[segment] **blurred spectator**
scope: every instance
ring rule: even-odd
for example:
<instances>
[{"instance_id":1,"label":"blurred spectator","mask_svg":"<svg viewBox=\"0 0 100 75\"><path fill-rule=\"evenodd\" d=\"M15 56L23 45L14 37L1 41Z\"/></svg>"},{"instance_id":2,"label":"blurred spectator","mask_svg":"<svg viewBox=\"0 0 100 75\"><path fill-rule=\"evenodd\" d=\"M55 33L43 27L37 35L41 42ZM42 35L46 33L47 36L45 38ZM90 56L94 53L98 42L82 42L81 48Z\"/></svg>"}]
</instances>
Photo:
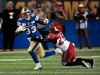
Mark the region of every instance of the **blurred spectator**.
<instances>
[{"instance_id":1,"label":"blurred spectator","mask_svg":"<svg viewBox=\"0 0 100 75\"><path fill-rule=\"evenodd\" d=\"M43 8L38 8L37 11L36 15L40 18L39 19L37 22L37 27L38 31L42 34L43 38L46 38L47 33L48 35L48 30L49 26L48 25L48 21L47 16L42 9ZM45 44L47 44L46 41L42 43L45 49L48 49L47 45ZM46 20L47 20L47 21L46 22Z\"/></svg>"},{"instance_id":2,"label":"blurred spectator","mask_svg":"<svg viewBox=\"0 0 100 75\"><path fill-rule=\"evenodd\" d=\"M34 9L38 7L38 1L36 0L32 0L28 2L31 8L33 6Z\"/></svg>"},{"instance_id":3,"label":"blurred spectator","mask_svg":"<svg viewBox=\"0 0 100 75\"><path fill-rule=\"evenodd\" d=\"M17 25L16 27L16 23L18 16L18 14L21 12L17 10L14 8L14 3L12 1L8 1L6 7L6 9L2 12L0 16L3 20L2 30L3 34L3 39L4 47L4 51L7 51L5 50L10 49L12 52L14 43L15 36L15 32Z\"/></svg>"},{"instance_id":4,"label":"blurred spectator","mask_svg":"<svg viewBox=\"0 0 100 75\"><path fill-rule=\"evenodd\" d=\"M78 1L73 1L72 4L71 14L71 18L72 20L75 13L76 12L78 11L78 5L79 5Z\"/></svg>"},{"instance_id":5,"label":"blurred spectator","mask_svg":"<svg viewBox=\"0 0 100 75\"><path fill-rule=\"evenodd\" d=\"M88 13L85 8L84 4L79 4L78 9L78 10L75 14L75 21L77 22L76 26L78 34L78 39L80 43L80 49L82 49L84 45L84 41L85 43L85 45L88 46L89 50L91 47L88 39L88 35L87 26L88 28L87 19Z\"/></svg>"},{"instance_id":6,"label":"blurred spectator","mask_svg":"<svg viewBox=\"0 0 100 75\"><path fill-rule=\"evenodd\" d=\"M65 15L66 13L65 12L64 5L61 1L57 0L52 0L53 7L52 16L51 18L57 20L61 22L61 21L65 19Z\"/></svg>"},{"instance_id":7,"label":"blurred spectator","mask_svg":"<svg viewBox=\"0 0 100 75\"><path fill-rule=\"evenodd\" d=\"M42 2L41 7L49 19L51 16L51 12L53 8L52 9L52 4L50 0L44 0L44 2Z\"/></svg>"},{"instance_id":8,"label":"blurred spectator","mask_svg":"<svg viewBox=\"0 0 100 75\"><path fill-rule=\"evenodd\" d=\"M30 13L36 14L37 10L37 1L35 0L30 0L32 1L28 1L26 5L26 7L32 12Z\"/></svg>"},{"instance_id":9,"label":"blurred spectator","mask_svg":"<svg viewBox=\"0 0 100 75\"><path fill-rule=\"evenodd\" d=\"M72 12L71 7L72 9L71 2L70 1L66 1L64 2L64 6L66 13L66 17L64 18L68 19L72 19Z\"/></svg>"},{"instance_id":10,"label":"blurred spectator","mask_svg":"<svg viewBox=\"0 0 100 75\"><path fill-rule=\"evenodd\" d=\"M42 28L42 31L44 27L48 24L46 24L42 23L45 21L43 20L48 18L47 17L43 10L41 9L43 8L38 8L36 14L39 18L39 20L38 25L37 25L39 30L41 30Z\"/></svg>"},{"instance_id":11,"label":"blurred spectator","mask_svg":"<svg viewBox=\"0 0 100 75\"><path fill-rule=\"evenodd\" d=\"M2 0L0 0L0 14L3 10L3 4Z\"/></svg>"},{"instance_id":12,"label":"blurred spectator","mask_svg":"<svg viewBox=\"0 0 100 75\"><path fill-rule=\"evenodd\" d=\"M16 9L22 10L21 9L26 7L25 4L25 2L23 1L17 1L16 4Z\"/></svg>"},{"instance_id":13,"label":"blurred spectator","mask_svg":"<svg viewBox=\"0 0 100 75\"><path fill-rule=\"evenodd\" d=\"M91 19L95 19L96 20L100 19L99 10L99 8L95 5L93 6L89 6L89 14L88 18Z\"/></svg>"},{"instance_id":14,"label":"blurred spectator","mask_svg":"<svg viewBox=\"0 0 100 75\"><path fill-rule=\"evenodd\" d=\"M41 7L41 4L46 0L36 0L37 4L37 7ZM47 0L47 1L48 1L49 0Z\"/></svg>"},{"instance_id":15,"label":"blurred spectator","mask_svg":"<svg viewBox=\"0 0 100 75\"><path fill-rule=\"evenodd\" d=\"M31 9L36 8L36 1L28 1L27 4L27 8Z\"/></svg>"}]
</instances>

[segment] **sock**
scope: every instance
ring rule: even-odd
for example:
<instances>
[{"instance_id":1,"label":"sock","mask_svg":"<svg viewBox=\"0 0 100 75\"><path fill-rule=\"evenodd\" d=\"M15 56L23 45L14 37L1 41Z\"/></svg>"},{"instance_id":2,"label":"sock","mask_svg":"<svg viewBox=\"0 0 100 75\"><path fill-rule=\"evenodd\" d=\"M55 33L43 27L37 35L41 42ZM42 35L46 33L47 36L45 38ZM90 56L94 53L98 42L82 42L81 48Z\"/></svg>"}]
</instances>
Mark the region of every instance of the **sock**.
<instances>
[{"instance_id":1,"label":"sock","mask_svg":"<svg viewBox=\"0 0 100 75\"><path fill-rule=\"evenodd\" d=\"M44 55L45 58L51 56L55 55L56 53L56 52L52 50L53 51L46 51L45 53L45 57Z\"/></svg>"},{"instance_id":2,"label":"sock","mask_svg":"<svg viewBox=\"0 0 100 75\"><path fill-rule=\"evenodd\" d=\"M33 51L31 52L29 52L32 57L32 58L35 63L39 63L39 60L37 54Z\"/></svg>"}]
</instances>

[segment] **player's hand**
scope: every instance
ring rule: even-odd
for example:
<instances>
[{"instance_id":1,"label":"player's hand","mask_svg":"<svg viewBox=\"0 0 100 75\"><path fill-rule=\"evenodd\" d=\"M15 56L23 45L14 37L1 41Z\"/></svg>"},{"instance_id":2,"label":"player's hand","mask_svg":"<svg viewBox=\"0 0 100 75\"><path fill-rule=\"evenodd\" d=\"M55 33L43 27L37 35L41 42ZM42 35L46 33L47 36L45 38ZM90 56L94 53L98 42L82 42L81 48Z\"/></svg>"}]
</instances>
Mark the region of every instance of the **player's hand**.
<instances>
[{"instance_id":1,"label":"player's hand","mask_svg":"<svg viewBox=\"0 0 100 75\"><path fill-rule=\"evenodd\" d=\"M15 33L16 31L16 33L21 32L26 30L26 27L22 26L20 26L16 29Z\"/></svg>"}]
</instances>

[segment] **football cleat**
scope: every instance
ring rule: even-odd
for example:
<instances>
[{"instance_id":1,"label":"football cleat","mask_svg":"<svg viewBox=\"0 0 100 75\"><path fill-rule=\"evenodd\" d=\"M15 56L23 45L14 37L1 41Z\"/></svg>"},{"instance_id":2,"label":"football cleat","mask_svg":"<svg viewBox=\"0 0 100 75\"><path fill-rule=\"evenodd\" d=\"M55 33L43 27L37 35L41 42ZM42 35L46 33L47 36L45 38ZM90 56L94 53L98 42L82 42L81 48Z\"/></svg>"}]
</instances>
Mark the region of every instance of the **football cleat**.
<instances>
[{"instance_id":1,"label":"football cleat","mask_svg":"<svg viewBox=\"0 0 100 75\"><path fill-rule=\"evenodd\" d=\"M89 63L92 69L94 66L94 60L92 58Z\"/></svg>"},{"instance_id":2,"label":"football cleat","mask_svg":"<svg viewBox=\"0 0 100 75\"><path fill-rule=\"evenodd\" d=\"M88 65L89 64L84 61L82 61L83 66L87 68L87 69L91 67Z\"/></svg>"},{"instance_id":3,"label":"football cleat","mask_svg":"<svg viewBox=\"0 0 100 75\"><path fill-rule=\"evenodd\" d=\"M34 69L35 70L41 70L42 69L42 65L40 63L36 63L36 65Z\"/></svg>"}]
</instances>

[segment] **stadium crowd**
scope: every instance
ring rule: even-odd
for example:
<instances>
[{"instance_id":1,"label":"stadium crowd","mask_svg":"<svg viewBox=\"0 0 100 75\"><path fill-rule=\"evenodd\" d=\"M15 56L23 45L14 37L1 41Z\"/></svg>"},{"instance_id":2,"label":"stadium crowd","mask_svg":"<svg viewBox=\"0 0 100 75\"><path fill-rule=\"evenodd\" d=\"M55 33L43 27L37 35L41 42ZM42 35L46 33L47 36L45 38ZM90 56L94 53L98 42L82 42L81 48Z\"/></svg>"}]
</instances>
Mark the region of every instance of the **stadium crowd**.
<instances>
[{"instance_id":1,"label":"stadium crowd","mask_svg":"<svg viewBox=\"0 0 100 75\"><path fill-rule=\"evenodd\" d=\"M94 1L90 0L92 1L88 0L74 0L70 1L66 0L36 0L36 3L35 0L31 1L33 2L29 2L29 0L28 0L25 1L29 3L27 3L28 5L28 7L33 8L38 8L38 7L43 9L44 13L49 17L47 18L54 18L54 15L60 18L65 19L73 19L75 12L78 11L78 5L82 3L82 5L83 3L85 7L87 11L88 11L92 18L94 18L98 19L100 17L99 12L100 12L99 8L100 10L99 1ZM22 1L18 0L17 4L16 2L16 8L18 9L22 9L20 8L26 7L26 3L21 0ZM57 14L54 14L55 13Z\"/></svg>"},{"instance_id":2,"label":"stadium crowd","mask_svg":"<svg viewBox=\"0 0 100 75\"><path fill-rule=\"evenodd\" d=\"M5 36L4 37L4 50L6 49L10 49L12 52L13 48L13 44L15 37L15 31L17 27L17 19L19 18L21 11L22 13L23 8L25 9L27 8L34 11L34 13L35 13L41 17L41 18L45 18L45 17L51 20L58 22L62 24L62 21L67 20L74 20L78 23L76 24L80 24L80 18L79 18L80 16L82 20L87 20L87 18L90 19L94 19L99 20L100 18L100 13L99 15L100 9L100 7L98 1L96 2L95 0L94 2L89 0L76 0L71 1L65 0L67 1L61 0L19 0L15 2L15 5L12 1L14 0L8 0L7 4L6 5L6 9L3 10L0 15L1 19L1 24L2 22L2 18L3 20L2 28L1 29ZM76 29L78 26L79 30L78 28L78 33L80 37L84 37L86 40L88 48L92 48L91 47L89 43L88 37L87 26L85 27L83 26L81 30L80 26L76 25ZM82 10L83 7L83 14L85 10L87 13L88 11L88 16L86 16L86 18L82 16L77 15L78 18L75 17L76 13L79 12L80 12L80 6ZM46 26L38 25L39 29L40 27L41 34L48 34L44 32L43 33L43 28L47 26L45 25ZM2 8L3 4L2 6L2 1L0 0L1 1L0 10L2 10ZM82 45L79 47L82 48ZM8 17L8 21L7 19ZM9 36L9 40L8 38ZM9 48L8 46L9 44Z\"/></svg>"}]
</instances>

